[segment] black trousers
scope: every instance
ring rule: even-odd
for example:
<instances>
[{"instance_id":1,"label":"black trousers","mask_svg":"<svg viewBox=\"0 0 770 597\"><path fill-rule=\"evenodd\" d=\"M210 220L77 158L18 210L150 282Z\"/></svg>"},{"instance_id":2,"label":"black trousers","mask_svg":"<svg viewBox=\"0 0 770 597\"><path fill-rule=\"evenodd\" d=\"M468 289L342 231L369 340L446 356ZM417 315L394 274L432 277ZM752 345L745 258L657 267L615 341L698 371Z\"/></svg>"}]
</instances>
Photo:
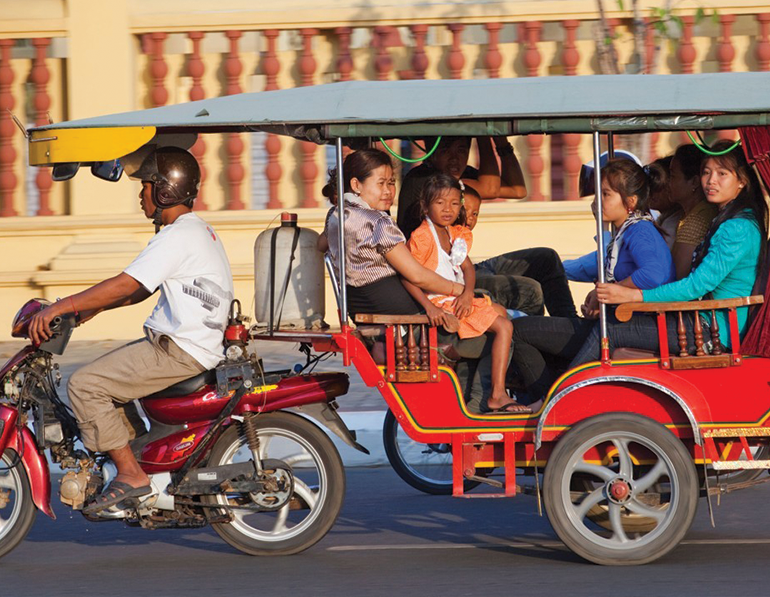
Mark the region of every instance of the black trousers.
<instances>
[{"instance_id":1,"label":"black trousers","mask_svg":"<svg viewBox=\"0 0 770 597\"><path fill-rule=\"evenodd\" d=\"M535 399L543 398L560 373L553 365L554 360L547 357L557 357L565 365L577 355L596 324L597 320L574 317L525 317L514 320L513 349L513 360L519 371L525 386Z\"/></svg>"},{"instance_id":2,"label":"black trousers","mask_svg":"<svg viewBox=\"0 0 770 597\"><path fill-rule=\"evenodd\" d=\"M511 252L488 259L475 265L476 275L476 287L487 290L495 301L509 309L521 310L529 315L542 315L544 305L551 316L562 317L578 317L560 256L551 248L533 248Z\"/></svg>"}]
</instances>

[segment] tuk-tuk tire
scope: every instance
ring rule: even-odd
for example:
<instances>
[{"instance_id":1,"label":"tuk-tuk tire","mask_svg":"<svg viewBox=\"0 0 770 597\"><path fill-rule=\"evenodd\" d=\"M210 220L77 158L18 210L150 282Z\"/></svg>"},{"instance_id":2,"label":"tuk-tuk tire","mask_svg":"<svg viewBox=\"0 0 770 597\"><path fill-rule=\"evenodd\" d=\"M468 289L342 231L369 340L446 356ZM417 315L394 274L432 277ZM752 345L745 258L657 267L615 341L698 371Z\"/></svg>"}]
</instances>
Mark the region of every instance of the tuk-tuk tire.
<instances>
[{"instance_id":1,"label":"tuk-tuk tire","mask_svg":"<svg viewBox=\"0 0 770 597\"><path fill-rule=\"evenodd\" d=\"M543 494L544 504L550 522L559 537L574 553L591 562L603 565L637 565L649 563L661 557L677 546L689 530L696 512L699 495L698 475L691 455L679 439L656 421L633 413L607 413L584 420L565 433L556 444L545 468ZM571 482L577 461L590 447L609 441L614 437L619 440L625 437L635 443L640 443L658 455L671 479L670 487L671 501L663 511L663 521L648 533L639 532L637 537L630 538L628 547L613 543L613 537L607 538L601 526L595 529L578 520L579 516L571 497ZM602 502L609 504L607 496L608 481L603 491L596 495L602 497ZM630 479L631 487L645 476L641 472L638 479ZM586 512L583 517L593 524ZM610 467L598 467L606 472Z\"/></svg>"},{"instance_id":2,"label":"tuk-tuk tire","mask_svg":"<svg viewBox=\"0 0 770 597\"><path fill-rule=\"evenodd\" d=\"M397 419L390 409L386 413L383 425L383 444L387 459L398 476L410 486L424 493L432 495L453 495L453 486L451 474L451 449L448 453L445 464L448 469L448 475L437 478L432 478L416 469L407 459L400 448L398 438L400 425ZM464 482L464 491L467 492L481 484L477 481L466 480ZM488 476L490 469L477 470L478 476ZM434 444L423 444L429 451Z\"/></svg>"}]
</instances>

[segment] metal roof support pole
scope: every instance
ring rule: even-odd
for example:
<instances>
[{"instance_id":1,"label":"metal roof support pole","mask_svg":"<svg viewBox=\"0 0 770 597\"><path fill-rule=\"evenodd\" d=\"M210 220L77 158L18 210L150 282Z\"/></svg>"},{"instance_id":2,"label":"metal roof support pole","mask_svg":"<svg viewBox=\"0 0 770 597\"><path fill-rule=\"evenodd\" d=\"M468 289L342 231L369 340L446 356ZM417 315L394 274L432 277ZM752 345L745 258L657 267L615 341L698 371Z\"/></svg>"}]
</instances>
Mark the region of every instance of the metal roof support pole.
<instances>
[{"instance_id":1,"label":"metal roof support pole","mask_svg":"<svg viewBox=\"0 0 770 597\"><path fill-rule=\"evenodd\" d=\"M336 141L337 194L337 207L339 238L338 262L339 266L339 312L341 331L347 338L349 331L346 286L346 244L345 240L344 187L343 158L343 140L340 136ZM351 363L350 350L349 344L346 342L343 348L343 364L348 367Z\"/></svg>"},{"instance_id":2,"label":"metal roof support pole","mask_svg":"<svg viewBox=\"0 0 770 597\"><path fill-rule=\"evenodd\" d=\"M601 173L601 161L600 132L594 131L593 136L594 168L596 207L597 254L598 258L598 280L601 284L605 282L605 260L603 236L605 233L603 225L602 210ZM609 344L607 322L607 309L605 303L600 303L600 308L601 358L602 362L609 362ZM610 145L609 150L612 151L612 139L610 135Z\"/></svg>"},{"instance_id":3,"label":"metal roof support pole","mask_svg":"<svg viewBox=\"0 0 770 597\"><path fill-rule=\"evenodd\" d=\"M615 152L614 133L611 131L607 133L607 142L608 160L615 158Z\"/></svg>"},{"instance_id":4,"label":"metal roof support pole","mask_svg":"<svg viewBox=\"0 0 770 597\"><path fill-rule=\"evenodd\" d=\"M348 316L346 290L346 252L344 218L344 189L343 166L343 138L338 138L336 142L337 196L337 212L339 224L339 265L340 325L343 327L347 325Z\"/></svg>"}]
</instances>

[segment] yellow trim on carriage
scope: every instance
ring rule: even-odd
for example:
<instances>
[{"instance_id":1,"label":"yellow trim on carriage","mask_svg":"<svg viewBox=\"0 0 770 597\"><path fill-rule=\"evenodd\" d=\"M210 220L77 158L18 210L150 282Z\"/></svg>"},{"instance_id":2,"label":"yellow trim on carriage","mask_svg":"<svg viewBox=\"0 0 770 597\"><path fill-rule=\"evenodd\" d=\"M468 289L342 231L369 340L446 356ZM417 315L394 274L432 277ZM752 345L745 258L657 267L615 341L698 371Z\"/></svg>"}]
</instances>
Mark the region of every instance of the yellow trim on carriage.
<instances>
[{"instance_id":1,"label":"yellow trim on carriage","mask_svg":"<svg viewBox=\"0 0 770 597\"><path fill-rule=\"evenodd\" d=\"M155 137L156 127L147 126L143 127L117 127L58 129L32 131L29 140L29 163L33 166L45 166L60 163L78 162L82 163L114 160L131 153Z\"/></svg>"}]
</instances>

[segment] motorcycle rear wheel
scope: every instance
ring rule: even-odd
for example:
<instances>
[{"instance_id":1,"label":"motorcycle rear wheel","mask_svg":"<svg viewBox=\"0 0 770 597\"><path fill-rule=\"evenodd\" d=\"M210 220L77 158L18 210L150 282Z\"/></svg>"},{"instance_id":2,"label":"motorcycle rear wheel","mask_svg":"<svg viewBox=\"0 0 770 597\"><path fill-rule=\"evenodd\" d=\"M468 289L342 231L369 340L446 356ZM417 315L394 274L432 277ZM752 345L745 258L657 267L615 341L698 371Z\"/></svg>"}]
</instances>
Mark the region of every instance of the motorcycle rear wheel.
<instances>
[{"instance_id":1,"label":"motorcycle rear wheel","mask_svg":"<svg viewBox=\"0 0 770 597\"><path fill-rule=\"evenodd\" d=\"M7 449L0 459L0 505L5 504L0 510L0 558L11 551L24 539L34 523L37 511L34 504L27 474L23 464L17 461L16 453Z\"/></svg>"},{"instance_id":2,"label":"motorcycle rear wheel","mask_svg":"<svg viewBox=\"0 0 770 597\"><path fill-rule=\"evenodd\" d=\"M226 523L213 523L213 528L228 544L248 555L288 555L298 553L310 547L324 537L334 524L341 509L345 493L345 477L343 465L337 449L325 433L314 424L299 416L284 412L257 414L255 422L260 443L259 460L278 459L291 466L294 479L294 494L286 505L275 511L257 512L232 508L233 521ZM217 466L247 461L253 458L240 425L232 425L217 441L210 455L208 466ZM201 497L206 503L236 506L247 506L255 504L249 494L230 493Z\"/></svg>"}]
</instances>

